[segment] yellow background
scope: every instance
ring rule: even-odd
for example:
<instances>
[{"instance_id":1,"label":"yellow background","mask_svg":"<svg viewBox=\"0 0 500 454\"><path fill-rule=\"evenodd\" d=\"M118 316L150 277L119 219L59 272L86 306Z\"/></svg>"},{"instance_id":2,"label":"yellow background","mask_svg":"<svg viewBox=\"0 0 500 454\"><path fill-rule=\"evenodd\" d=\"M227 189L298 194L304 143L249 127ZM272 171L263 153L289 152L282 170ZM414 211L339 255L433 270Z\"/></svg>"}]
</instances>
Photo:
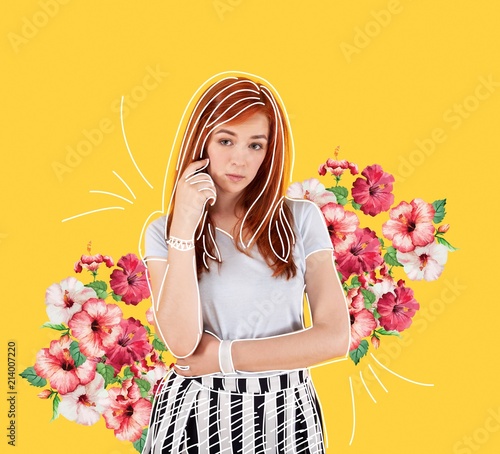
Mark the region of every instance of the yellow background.
<instances>
[{"instance_id":1,"label":"yellow background","mask_svg":"<svg viewBox=\"0 0 500 454\"><path fill-rule=\"evenodd\" d=\"M461 250L450 255L443 276L436 282L411 284L423 309L402 339L384 339L376 356L399 375L435 386L426 388L398 378L366 358L356 368L350 361L312 369L327 423L330 453L386 452L391 453L498 453L500 448L500 396L498 390L498 271L492 266L497 247L497 156L499 148L498 118L500 102L499 13L497 2L380 0L358 2L233 0L167 1L22 1L3 3L0 21L2 130L0 249L4 313L1 344L0 391L6 395L7 340L17 341L18 373L34 363L36 353L56 334L38 327L47 320L44 304L45 288L73 274L72 267L92 239L94 251L114 257L137 250L138 239L145 217L160 206L165 167L178 122L193 92L208 78L221 71L238 70L258 74L276 86L290 114L296 146L295 181L315 176L317 167L341 145L341 158L356 162L361 168L377 162L396 177L396 202L420 197L429 202L446 197L450 230L445 237ZM36 398L37 390L18 377L17 448L7 447L5 397L0 398L1 452L16 452L133 453L132 444L118 442L102 420L90 429L61 418L50 424L50 403ZM131 99L125 120L129 143L138 165L154 189L149 188L132 164L122 138L117 104L123 94ZM112 171L116 171L136 194L133 204L89 190L102 190L132 197ZM119 205L126 210L109 210L63 222L78 213ZM348 377L353 379L356 414L355 434L351 446L353 412ZM389 393L374 380L367 364L371 364ZM69 159L68 150L77 148L87 156ZM377 403L370 398L360 381L360 370ZM85 148L84 140L94 130L95 145ZM61 176L53 170L59 164L69 166ZM419 151L417 140L423 141L432 152ZM157 86L145 75L157 70ZM363 224L376 226L360 213ZM145 306L133 313L143 318Z\"/></svg>"}]
</instances>

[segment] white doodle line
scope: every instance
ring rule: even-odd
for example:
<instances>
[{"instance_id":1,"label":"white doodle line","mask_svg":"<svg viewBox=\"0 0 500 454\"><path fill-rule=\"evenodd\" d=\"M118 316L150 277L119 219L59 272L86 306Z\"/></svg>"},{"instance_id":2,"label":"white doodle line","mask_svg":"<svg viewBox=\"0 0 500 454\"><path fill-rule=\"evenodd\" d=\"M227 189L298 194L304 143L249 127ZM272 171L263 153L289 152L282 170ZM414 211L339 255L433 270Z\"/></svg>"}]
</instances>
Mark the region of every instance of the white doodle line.
<instances>
[{"instance_id":1,"label":"white doodle line","mask_svg":"<svg viewBox=\"0 0 500 454\"><path fill-rule=\"evenodd\" d=\"M120 110L120 117L122 129L122 135L129 155L136 169L141 176L148 185L153 189L153 187L145 177L139 168L133 156L127 141L124 125L123 116L123 105L124 95L121 99ZM75 215L61 220L61 222L65 222L80 217L90 214L103 211L115 209L126 210L122 207L107 207L105 208L97 209ZM131 204L134 203L130 200L117 194L105 191L95 190L90 190L89 193L99 193L113 196L121 199ZM134 199L137 199L134 193L130 187L120 175L116 171L112 170L112 172L125 186L131 194ZM142 237L142 231L141 234Z\"/></svg>"},{"instance_id":2,"label":"white doodle line","mask_svg":"<svg viewBox=\"0 0 500 454\"><path fill-rule=\"evenodd\" d=\"M379 366L386 370L390 373L404 380L417 385L423 386L427 386L429 387L434 386L434 384L424 383L415 381L398 374L382 364L372 353L370 353L371 357L377 362Z\"/></svg>"}]
</instances>

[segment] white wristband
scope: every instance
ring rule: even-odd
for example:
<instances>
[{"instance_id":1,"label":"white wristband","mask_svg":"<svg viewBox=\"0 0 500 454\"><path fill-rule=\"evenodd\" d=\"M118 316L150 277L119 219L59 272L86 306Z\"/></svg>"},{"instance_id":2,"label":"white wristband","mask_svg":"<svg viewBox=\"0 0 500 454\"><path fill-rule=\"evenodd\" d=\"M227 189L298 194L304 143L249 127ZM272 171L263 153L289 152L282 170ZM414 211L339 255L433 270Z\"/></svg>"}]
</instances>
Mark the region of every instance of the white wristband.
<instances>
[{"instance_id":1,"label":"white wristband","mask_svg":"<svg viewBox=\"0 0 500 454\"><path fill-rule=\"evenodd\" d=\"M232 360L231 351L231 347L234 340L222 340L219 346L219 364L221 372L225 374L235 373L234 365Z\"/></svg>"},{"instance_id":2,"label":"white wristband","mask_svg":"<svg viewBox=\"0 0 500 454\"><path fill-rule=\"evenodd\" d=\"M185 240L172 236L170 236L166 241L167 244L173 248L178 250L185 251L190 250L195 248L195 244L193 240Z\"/></svg>"}]
</instances>

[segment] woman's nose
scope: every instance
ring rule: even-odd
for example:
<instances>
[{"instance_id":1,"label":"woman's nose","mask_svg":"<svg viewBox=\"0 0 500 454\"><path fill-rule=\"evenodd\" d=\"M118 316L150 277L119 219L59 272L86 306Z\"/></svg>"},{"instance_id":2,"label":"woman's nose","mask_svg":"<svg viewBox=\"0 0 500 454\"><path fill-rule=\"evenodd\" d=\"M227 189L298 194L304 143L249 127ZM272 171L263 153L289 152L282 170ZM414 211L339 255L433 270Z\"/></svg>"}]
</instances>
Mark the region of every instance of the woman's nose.
<instances>
[{"instance_id":1,"label":"woman's nose","mask_svg":"<svg viewBox=\"0 0 500 454\"><path fill-rule=\"evenodd\" d=\"M244 165L246 161L248 150L243 146L235 146L232 151L230 160L232 164L239 165Z\"/></svg>"}]
</instances>

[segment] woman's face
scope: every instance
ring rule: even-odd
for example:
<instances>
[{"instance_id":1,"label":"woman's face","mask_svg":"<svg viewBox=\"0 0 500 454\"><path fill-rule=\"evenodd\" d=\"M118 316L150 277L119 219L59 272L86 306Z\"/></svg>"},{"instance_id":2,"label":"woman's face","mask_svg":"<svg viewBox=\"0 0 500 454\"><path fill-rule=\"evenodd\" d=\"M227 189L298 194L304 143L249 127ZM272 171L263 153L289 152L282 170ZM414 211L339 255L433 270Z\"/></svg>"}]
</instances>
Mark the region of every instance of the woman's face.
<instances>
[{"instance_id":1,"label":"woman's face","mask_svg":"<svg viewBox=\"0 0 500 454\"><path fill-rule=\"evenodd\" d=\"M226 123L216 128L208 139L207 154L210 161L207 170L214 182L218 194L222 192L235 195L241 193L253 180L265 157L269 138L269 119L262 113L256 113L241 123Z\"/></svg>"}]
</instances>

